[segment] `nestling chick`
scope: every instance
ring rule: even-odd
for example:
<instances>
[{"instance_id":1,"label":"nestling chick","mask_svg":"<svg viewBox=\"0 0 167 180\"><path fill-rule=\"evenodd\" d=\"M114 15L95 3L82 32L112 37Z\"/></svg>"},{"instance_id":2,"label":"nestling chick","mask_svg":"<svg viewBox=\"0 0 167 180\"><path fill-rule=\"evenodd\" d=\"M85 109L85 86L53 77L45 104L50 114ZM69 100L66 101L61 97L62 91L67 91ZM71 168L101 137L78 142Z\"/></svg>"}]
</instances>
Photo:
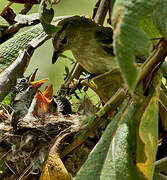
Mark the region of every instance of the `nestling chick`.
<instances>
[{"instance_id":1,"label":"nestling chick","mask_svg":"<svg viewBox=\"0 0 167 180\"><path fill-rule=\"evenodd\" d=\"M37 70L37 68L34 73L30 76L25 78L18 78L17 81L15 88L14 86L11 93L11 102L10 106L11 106L14 112L13 116L12 117L12 121L11 123L15 131L16 129L17 131L17 126L18 120L26 115L33 99L38 89L47 79L42 80L38 81L34 81Z\"/></svg>"},{"instance_id":2,"label":"nestling chick","mask_svg":"<svg viewBox=\"0 0 167 180\"><path fill-rule=\"evenodd\" d=\"M54 52L52 60L52 63L55 63L59 55L63 52L67 50L71 50L74 56L81 66L90 73L95 74L100 74L109 71L113 68L117 67L117 63L113 53L113 44L112 46L113 39L112 41L113 32L111 28L107 27L101 26L97 24L91 20L80 16L73 16L62 20L57 24L63 27L62 28L59 32L54 35L53 40Z\"/></svg>"}]
</instances>

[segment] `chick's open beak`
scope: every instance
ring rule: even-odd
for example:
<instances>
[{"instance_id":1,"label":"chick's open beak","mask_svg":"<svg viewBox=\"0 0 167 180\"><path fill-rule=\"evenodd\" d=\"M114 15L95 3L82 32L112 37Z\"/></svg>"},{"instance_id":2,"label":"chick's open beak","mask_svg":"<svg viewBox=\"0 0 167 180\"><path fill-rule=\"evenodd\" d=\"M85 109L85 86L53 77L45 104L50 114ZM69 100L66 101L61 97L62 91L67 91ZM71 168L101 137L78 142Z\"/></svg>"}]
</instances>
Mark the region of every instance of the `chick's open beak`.
<instances>
[{"instance_id":1,"label":"chick's open beak","mask_svg":"<svg viewBox=\"0 0 167 180\"><path fill-rule=\"evenodd\" d=\"M34 81L35 79L36 74L38 70L38 68L36 69L35 70L31 75L29 78L29 83L30 87L34 88L38 88L48 80L49 79L38 80L40 81Z\"/></svg>"},{"instance_id":2,"label":"chick's open beak","mask_svg":"<svg viewBox=\"0 0 167 180\"><path fill-rule=\"evenodd\" d=\"M59 52L58 51L54 51L53 53L52 60L52 64L54 64L57 60L59 56Z\"/></svg>"},{"instance_id":3,"label":"chick's open beak","mask_svg":"<svg viewBox=\"0 0 167 180\"><path fill-rule=\"evenodd\" d=\"M42 79L44 80L34 81L30 82L30 86L33 88L38 88L49 79Z\"/></svg>"},{"instance_id":4,"label":"chick's open beak","mask_svg":"<svg viewBox=\"0 0 167 180\"><path fill-rule=\"evenodd\" d=\"M52 95L53 91L53 86L52 85L48 87L47 87L43 93L42 93L39 89L36 95L36 105L35 105L33 113L35 116L39 116L48 112L49 112L49 111L51 107L52 100L53 94Z\"/></svg>"}]
</instances>

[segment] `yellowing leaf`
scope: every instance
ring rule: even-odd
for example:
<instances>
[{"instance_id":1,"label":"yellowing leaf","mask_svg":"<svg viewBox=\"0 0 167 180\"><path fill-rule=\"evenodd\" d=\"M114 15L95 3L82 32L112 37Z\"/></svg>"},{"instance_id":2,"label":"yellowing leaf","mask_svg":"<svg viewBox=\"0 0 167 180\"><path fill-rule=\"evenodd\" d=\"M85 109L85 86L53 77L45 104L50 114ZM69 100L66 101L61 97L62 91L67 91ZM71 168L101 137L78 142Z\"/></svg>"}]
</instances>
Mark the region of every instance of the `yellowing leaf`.
<instances>
[{"instance_id":1,"label":"yellowing leaf","mask_svg":"<svg viewBox=\"0 0 167 180\"><path fill-rule=\"evenodd\" d=\"M161 76L159 75L160 76L157 75L154 82L152 87L150 87L150 94L147 98L151 97L149 102L147 106L145 108L139 122L138 132L137 141L137 151L136 164L142 174L144 175L145 179L152 180L153 176L154 168L154 164L156 156L157 149L158 143L158 105L159 91L161 83Z\"/></svg>"},{"instance_id":2,"label":"yellowing leaf","mask_svg":"<svg viewBox=\"0 0 167 180\"><path fill-rule=\"evenodd\" d=\"M46 161L41 174L40 180L71 180L71 178L69 174L64 166L64 164L62 162L58 153L50 153L48 157L47 161Z\"/></svg>"}]
</instances>

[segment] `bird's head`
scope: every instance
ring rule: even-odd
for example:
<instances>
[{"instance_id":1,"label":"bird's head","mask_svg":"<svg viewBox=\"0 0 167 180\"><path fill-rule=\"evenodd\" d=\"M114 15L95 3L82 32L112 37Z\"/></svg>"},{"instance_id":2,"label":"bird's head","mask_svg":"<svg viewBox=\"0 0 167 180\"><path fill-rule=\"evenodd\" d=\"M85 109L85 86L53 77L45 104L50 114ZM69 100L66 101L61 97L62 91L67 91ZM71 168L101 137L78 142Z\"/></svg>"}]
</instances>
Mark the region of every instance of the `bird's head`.
<instances>
[{"instance_id":1,"label":"bird's head","mask_svg":"<svg viewBox=\"0 0 167 180\"><path fill-rule=\"evenodd\" d=\"M47 79L43 79L38 81L34 81L35 79L36 73L38 69L36 69L30 76L21 78L18 78L16 84L13 88L13 93L18 94L23 92L27 90L28 88L30 92L30 89L35 89L37 90L43 83L47 81Z\"/></svg>"},{"instance_id":2,"label":"bird's head","mask_svg":"<svg viewBox=\"0 0 167 180\"><path fill-rule=\"evenodd\" d=\"M85 34L87 32L82 32L86 30L84 27L88 28L91 27L96 26L98 25L91 20L82 16L72 16L59 21L57 24L57 25L63 26L62 27L61 30L53 35L52 44L53 42L54 51L52 59L52 63L54 64L58 58L60 54L67 50L71 50L71 47L74 47L77 43L75 42L79 39L77 38L82 38L82 35L80 34L84 33Z\"/></svg>"}]
</instances>

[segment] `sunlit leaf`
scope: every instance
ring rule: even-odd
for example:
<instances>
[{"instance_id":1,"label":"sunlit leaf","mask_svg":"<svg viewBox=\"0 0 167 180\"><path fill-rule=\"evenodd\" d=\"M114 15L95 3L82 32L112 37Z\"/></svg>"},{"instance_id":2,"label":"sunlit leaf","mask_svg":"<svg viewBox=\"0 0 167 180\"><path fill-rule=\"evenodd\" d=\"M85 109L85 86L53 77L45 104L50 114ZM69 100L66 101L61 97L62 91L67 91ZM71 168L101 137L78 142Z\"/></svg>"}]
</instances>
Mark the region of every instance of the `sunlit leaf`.
<instances>
[{"instance_id":1,"label":"sunlit leaf","mask_svg":"<svg viewBox=\"0 0 167 180\"><path fill-rule=\"evenodd\" d=\"M53 153L55 154L49 154L49 156L46 161L42 171L42 173L40 177L40 180L55 180L53 179L58 180L71 180L71 178L63 164L58 153Z\"/></svg>"}]
</instances>

